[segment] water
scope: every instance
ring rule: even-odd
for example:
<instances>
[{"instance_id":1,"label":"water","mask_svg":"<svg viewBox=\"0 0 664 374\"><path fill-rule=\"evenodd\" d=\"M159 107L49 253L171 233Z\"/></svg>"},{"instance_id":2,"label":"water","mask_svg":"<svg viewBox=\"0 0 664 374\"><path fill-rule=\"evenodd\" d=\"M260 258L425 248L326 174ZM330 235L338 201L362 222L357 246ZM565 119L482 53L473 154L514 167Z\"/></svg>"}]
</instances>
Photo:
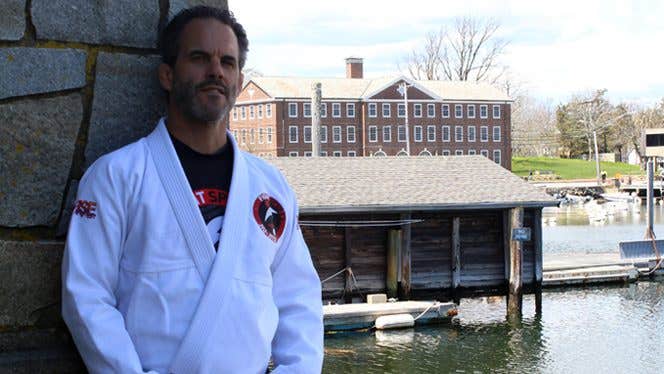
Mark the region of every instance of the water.
<instances>
[{"instance_id":1,"label":"water","mask_svg":"<svg viewBox=\"0 0 664 374\"><path fill-rule=\"evenodd\" d=\"M520 325L506 323L504 298L463 299L459 308L459 314L451 324L417 327L413 329L333 334L326 335L324 373L484 373L489 372L508 373L664 373L664 334L660 331L664 324L664 280L620 286L550 290L543 292L543 314L535 316L533 295L524 297L524 317ZM645 206L595 206L591 204L545 209L543 213L543 254L616 252L619 240L642 240L645 229ZM656 206L654 232L664 236L664 208Z\"/></svg>"}]
</instances>

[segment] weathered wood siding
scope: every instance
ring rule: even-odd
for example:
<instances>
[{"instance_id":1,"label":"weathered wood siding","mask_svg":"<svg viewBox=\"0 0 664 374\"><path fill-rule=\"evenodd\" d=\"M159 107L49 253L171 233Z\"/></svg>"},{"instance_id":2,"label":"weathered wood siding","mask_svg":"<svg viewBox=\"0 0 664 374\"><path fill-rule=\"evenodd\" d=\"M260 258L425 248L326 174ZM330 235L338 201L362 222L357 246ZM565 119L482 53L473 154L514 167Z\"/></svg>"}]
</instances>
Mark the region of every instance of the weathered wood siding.
<instances>
[{"instance_id":1,"label":"weathered wood siding","mask_svg":"<svg viewBox=\"0 0 664 374\"><path fill-rule=\"evenodd\" d=\"M344 244L344 229L335 227L302 227L303 236L309 248L314 265L318 272L319 276L322 280L332 275L345 267ZM323 290L327 292L342 292L344 288L344 282L345 278L342 274L328 281L323 284Z\"/></svg>"},{"instance_id":2,"label":"weathered wood siding","mask_svg":"<svg viewBox=\"0 0 664 374\"><path fill-rule=\"evenodd\" d=\"M428 214L413 216L414 219L421 219L425 221L411 225L411 280L413 290L450 287L452 280L451 262L452 254L451 246L452 232L452 221L450 216L444 216Z\"/></svg>"},{"instance_id":3,"label":"weathered wood siding","mask_svg":"<svg viewBox=\"0 0 664 374\"><path fill-rule=\"evenodd\" d=\"M474 287L499 286L505 283L503 233L502 212L480 212L460 215L461 221L460 229L461 239L461 278L460 287Z\"/></svg>"}]
</instances>

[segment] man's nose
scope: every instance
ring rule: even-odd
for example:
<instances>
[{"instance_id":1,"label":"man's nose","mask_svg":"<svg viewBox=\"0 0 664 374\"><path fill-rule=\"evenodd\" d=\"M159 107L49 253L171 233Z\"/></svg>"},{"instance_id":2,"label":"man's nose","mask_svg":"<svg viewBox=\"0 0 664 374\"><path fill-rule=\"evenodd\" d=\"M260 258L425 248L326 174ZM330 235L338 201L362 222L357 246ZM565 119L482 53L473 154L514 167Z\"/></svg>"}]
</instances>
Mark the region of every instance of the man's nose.
<instances>
[{"instance_id":1,"label":"man's nose","mask_svg":"<svg viewBox=\"0 0 664 374\"><path fill-rule=\"evenodd\" d=\"M208 69L207 73L208 77L218 79L222 79L224 75L222 65L219 59L213 58L211 58L209 63L208 65Z\"/></svg>"}]
</instances>

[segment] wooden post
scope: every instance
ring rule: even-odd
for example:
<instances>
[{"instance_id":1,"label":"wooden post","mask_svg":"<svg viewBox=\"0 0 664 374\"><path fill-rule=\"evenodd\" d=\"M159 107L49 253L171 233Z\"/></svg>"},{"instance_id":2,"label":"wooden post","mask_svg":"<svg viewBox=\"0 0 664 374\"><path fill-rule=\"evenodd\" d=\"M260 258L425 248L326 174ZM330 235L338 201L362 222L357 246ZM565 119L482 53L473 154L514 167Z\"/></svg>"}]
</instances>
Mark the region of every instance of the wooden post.
<instances>
[{"instance_id":1,"label":"wooden post","mask_svg":"<svg viewBox=\"0 0 664 374\"><path fill-rule=\"evenodd\" d=\"M455 303L459 303L459 299L457 294L457 290L460 284L461 270L461 263L460 254L461 250L460 233L460 217L453 217L452 228L452 296Z\"/></svg>"},{"instance_id":2,"label":"wooden post","mask_svg":"<svg viewBox=\"0 0 664 374\"><path fill-rule=\"evenodd\" d=\"M511 238L510 219L510 210L503 210L503 230L504 236L503 240L504 256L504 277L506 284L509 284L510 270L510 252L509 250Z\"/></svg>"},{"instance_id":3,"label":"wooden post","mask_svg":"<svg viewBox=\"0 0 664 374\"><path fill-rule=\"evenodd\" d=\"M524 211L522 207L512 208L510 215L510 230L505 234L510 236L510 244L509 248L510 254L510 266L509 289L507 307L507 316L510 321L517 321L521 319L522 305L522 257L523 245L521 241L512 240L512 229L523 227L523 219Z\"/></svg>"},{"instance_id":4,"label":"wooden post","mask_svg":"<svg viewBox=\"0 0 664 374\"><path fill-rule=\"evenodd\" d=\"M411 224L404 224L402 229L401 252L401 274L399 298L402 300L408 300L411 296L411 244L410 246L411 238ZM411 220L411 214L409 213L401 214L401 220Z\"/></svg>"},{"instance_id":5,"label":"wooden post","mask_svg":"<svg viewBox=\"0 0 664 374\"><path fill-rule=\"evenodd\" d=\"M344 245L345 263L345 267L350 267L352 270L351 240L351 230L348 226L344 230ZM350 272L347 271L345 275L344 292L344 303L352 303L352 294L353 280L351 276Z\"/></svg>"},{"instance_id":6,"label":"wooden post","mask_svg":"<svg viewBox=\"0 0 664 374\"><path fill-rule=\"evenodd\" d=\"M392 229L388 231L388 240L386 272L386 289L388 298L394 298L398 297L398 256L400 255L402 242L402 231L398 229Z\"/></svg>"},{"instance_id":7,"label":"wooden post","mask_svg":"<svg viewBox=\"0 0 664 374\"><path fill-rule=\"evenodd\" d=\"M542 235L542 209L540 208L534 210L533 225L533 233L532 237L534 248L534 258L535 264L534 268L535 276L535 294L536 314L541 316L542 310L542 291L543 269Z\"/></svg>"}]
</instances>

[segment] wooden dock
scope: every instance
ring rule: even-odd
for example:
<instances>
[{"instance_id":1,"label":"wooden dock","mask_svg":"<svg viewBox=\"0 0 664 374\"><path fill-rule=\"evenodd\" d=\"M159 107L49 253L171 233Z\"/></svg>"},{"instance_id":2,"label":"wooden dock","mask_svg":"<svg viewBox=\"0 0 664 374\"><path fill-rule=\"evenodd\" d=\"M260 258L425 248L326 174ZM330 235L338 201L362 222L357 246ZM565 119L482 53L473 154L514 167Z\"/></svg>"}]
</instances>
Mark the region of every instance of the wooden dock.
<instances>
[{"instance_id":1,"label":"wooden dock","mask_svg":"<svg viewBox=\"0 0 664 374\"><path fill-rule=\"evenodd\" d=\"M397 302L392 302L372 304L363 303L330 305L323 305L325 331L333 331L356 330L365 329L373 327L377 318L381 316L400 314L409 314L416 318L420 316L416 321L416 324L421 324L442 322L449 321L452 316L456 314L455 304L451 303L443 303L431 301L401 301Z\"/></svg>"}]
</instances>

